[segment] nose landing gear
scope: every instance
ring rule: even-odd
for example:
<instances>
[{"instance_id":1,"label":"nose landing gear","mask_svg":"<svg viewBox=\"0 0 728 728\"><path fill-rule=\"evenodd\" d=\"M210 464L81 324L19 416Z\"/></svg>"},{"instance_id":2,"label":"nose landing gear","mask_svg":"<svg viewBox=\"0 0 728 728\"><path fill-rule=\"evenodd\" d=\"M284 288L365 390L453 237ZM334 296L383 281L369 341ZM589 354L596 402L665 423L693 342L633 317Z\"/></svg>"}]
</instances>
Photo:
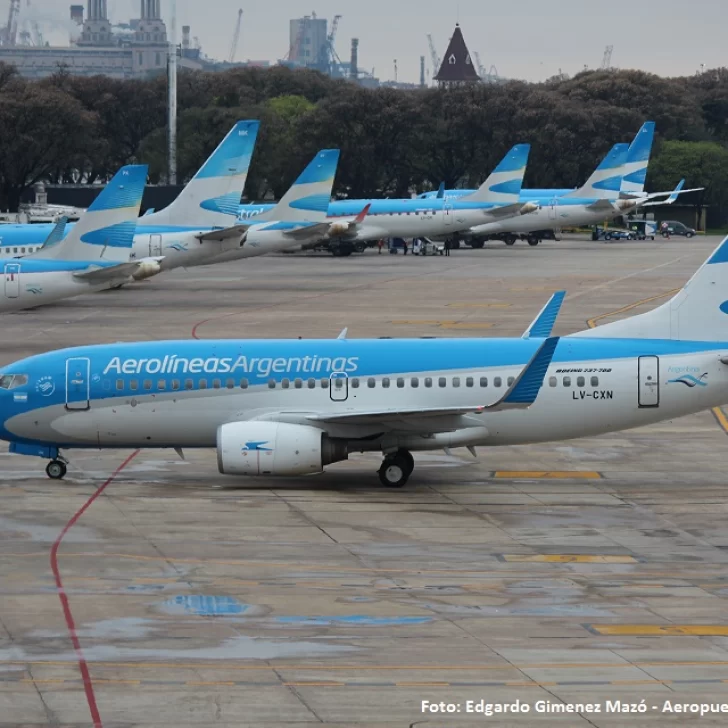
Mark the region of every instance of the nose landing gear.
<instances>
[{"instance_id":1,"label":"nose landing gear","mask_svg":"<svg viewBox=\"0 0 728 728\"><path fill-rule=\"evenodd\" d=\"M381 483L386 487L393 488L402 488L407 482L414 469L414 459L411 453L406 450L402 449L394 453L386 456L378 472Z\"/></svg>"},{"instance_id":2,"label":"nose landing gear","mask_svg":"<svg viewBox=\"0 0 728 728\"><path fill-rule=\"evenodd\" d=\"M67 473L67 461L59 457L51 461L46 467L46 473L49 478L56 480L60 480L64 478Z\"/></svg>"}]
</instances>

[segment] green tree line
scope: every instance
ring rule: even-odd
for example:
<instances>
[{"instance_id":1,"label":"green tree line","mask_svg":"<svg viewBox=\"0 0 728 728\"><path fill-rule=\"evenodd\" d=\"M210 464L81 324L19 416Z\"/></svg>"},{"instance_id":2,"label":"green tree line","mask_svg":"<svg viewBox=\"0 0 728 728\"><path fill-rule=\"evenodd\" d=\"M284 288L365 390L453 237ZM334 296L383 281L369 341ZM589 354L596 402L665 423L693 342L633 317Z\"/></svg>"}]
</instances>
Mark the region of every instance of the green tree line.
<instances>
[{"instance_id":1,"label":"green tree line","mask_svg":"<svg viewBox=\"0 0 728 728\"><path fill-rule=\"evenodd\" d=\"M525 184L531 187L564 187L580 185L614 143L631 139L645 119L657 122L657 142L648 182L653 188L668 189L684 176L689 187L706 186L702 202L728 205L728 69L716 69L692 77L666 78L638 71L587 71L567 80L554 79L538 84L513 81L500 85L477 85L447 90L431 88L409 91L388 88L368 89L312 71L276 67L269 69L233 69L223 73L183 72L179 82L179 176L184 181L192 175L237 119L256 118L263 122L246 192L247 199L260 199L269 193L279 198L318 149L332 147L343 149L335 191L340 197L409 196L412 190L435 189L443 180L448 187L479 185L513 143L528 142L533 145ZM91 183L108 180L123 163L148 162L152 183L164 182L167 165L166 124L166 78L120 81L101 76L89 78L72 76L63 69L48 79L30 80L19 77L14 68L0 64L0 208L16 210L21 194L37 181Z\"/></svg>"}]
</instances>

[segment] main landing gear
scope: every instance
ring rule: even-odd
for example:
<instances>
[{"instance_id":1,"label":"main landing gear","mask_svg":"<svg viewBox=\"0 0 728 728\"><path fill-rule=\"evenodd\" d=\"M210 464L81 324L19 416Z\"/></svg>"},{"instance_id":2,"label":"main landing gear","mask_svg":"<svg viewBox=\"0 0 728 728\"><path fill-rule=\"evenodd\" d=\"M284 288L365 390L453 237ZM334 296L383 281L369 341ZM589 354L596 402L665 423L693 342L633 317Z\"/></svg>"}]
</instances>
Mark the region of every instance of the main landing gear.
<instances>
[{"instance_id":1,"label":"main landing gear","mask_svg":"<svg viewBox=\"0 0 728 728\"><path fill-rule=\"evenodd\" d=\"M67 461L60 457L58 457L47 464L46 469L46 473L49 478L56 480L60 480L64 478L67 473Z\"/></svg>"},{"instance_id":2,"label":"main landing gear","mask_svg":"<svg viewBox=\"0 0 728 728\"><path fill-rule=\"evenodd\" d=\"M414 459L411 453L403 448L394 453L390 454L386 456L378 472L380 480L384 486L392 488L402 488L407 482L414 469Z\"/></svg>"}]
</instances>

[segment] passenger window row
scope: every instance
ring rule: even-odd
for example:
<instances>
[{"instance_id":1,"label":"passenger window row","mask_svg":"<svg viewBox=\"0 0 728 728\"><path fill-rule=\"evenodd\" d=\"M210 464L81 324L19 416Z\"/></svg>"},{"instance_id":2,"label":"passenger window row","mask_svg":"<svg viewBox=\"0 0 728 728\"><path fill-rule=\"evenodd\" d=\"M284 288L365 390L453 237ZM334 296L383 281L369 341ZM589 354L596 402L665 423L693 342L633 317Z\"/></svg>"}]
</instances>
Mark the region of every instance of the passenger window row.
<instances>
[{"instance_id":1,"label":"passenger window row","mask_svg":"<svg viewBox=\"0 0 728 728\"><path fill-rule=\"evenodd\" d=\"M353 389L365 388L373 389L379 386L387 390L394 385L401 390L408 386L414 389L422 387L429 389L434 387L445 388L449 386L453 388L487 388L491 386L495 388L503 388L504 378L500 376L493 377L491 381L488 377L456 377L451 378L443 377L436 378L427 377L423 378L415 377L408 378L400 377L394 379L387 377L379 379L372 377L366 379L354 378L349 379L349 386ZM117 391L167 391L220 389L224 388L230 390L238 388L245 390L249 388L249 382L246 378L239 381L230 378L225 380L215 379L210 382L206 379L195 380L189 379L159 380L155 382L148 379L142 381L134 379L128 381L117 379L115 385ZM279 384L275 379L268 380L268 389L275 389L279 387L283 389L316 389L318 385L323 389L329 389L331 380L327 377L317 380L312 378L305 380L298 378L294 380L284 379ZM345 378L333 379L335 389L340 390L344 388ZM504 380L507 387L512 386L516 378L511 376ZM103 385L104 390L109 391L112 387L110 380L104 380ZM556 378L551 378L551 386L555 386Z\"/></svg>"},{"instance_id":2,"label":"passenger window row","mask_svg":"<svg viewBox=\"0 0 728 728\"><path fill-rule=\"evenodd\" d=\"M586 385L586 378L582 376L576 377L576 386L583 389ZM568 376L564 376L562 379L562 383L563 387L568 388L572 387L572 378ZM553 376L549 378L549 386L553 388L557 387L559 385L559 381L557 377ZM599 378L593 375L590 379L590 387L599 387Z\"/></svg>"}]
</instances>

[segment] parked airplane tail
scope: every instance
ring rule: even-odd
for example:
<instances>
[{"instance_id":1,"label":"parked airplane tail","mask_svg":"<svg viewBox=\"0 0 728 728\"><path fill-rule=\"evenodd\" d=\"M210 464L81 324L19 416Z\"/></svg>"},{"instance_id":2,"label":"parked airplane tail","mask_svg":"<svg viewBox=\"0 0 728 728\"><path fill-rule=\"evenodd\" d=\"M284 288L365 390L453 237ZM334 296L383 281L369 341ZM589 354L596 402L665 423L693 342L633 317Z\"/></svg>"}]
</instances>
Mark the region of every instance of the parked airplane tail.
<instances>
[{"instance_id":1,"label":"parked airplane tail","mask_svg":"<svg viewBox=\"0 0 728 728\"><path fill-rule=\"evenodd\" d=\"M44 247L29 257L49 260L127 262L129 258L148 172L147 165L124 166L105 187L63 240L48 247Z\"/></svg>"},{"instance_id":2,"label":"parked airplane tail","mask_svg":"<svg viewBox=\"0 0 728 728\"><path fill-rule=\"evenodd\" d=\"M622 180L620 191L626 196L635 195L640 195L644 193L646 179L654 138L655 122L646 122L639 131L629 148L624 169L624 176Z\"/></svg>"},{"instance_id":3,"label":"parked airplane tail","mask_svg":"<svg viewBox=\"0 0 728 728\"><path fill-rule=\"evenodd\" d=\"M260 126L260 121L240 121L233 128L172 204L160 211L144 216L144 225L193 226L202 228L227 227L235 223L237 216Z\"/></svg>"},{"instance_id":4,"label":"parked airplane tail","mask_svg":"<svg viewBox=\"0 0 728 728\"><path fill-rule=\"evenodd\" d=\"M615 199L619 197L623 174L629 148L629 144L616 144L583 186L565 195L564 198L575 198L596 200L603 199Z\"/></svg>"},{"instance_id":5,"label":"parked airplane tail","mask_svg":"<svg viewBox=\"0 0 728 728\"><path fill-rule=\"evenodd\" d=\"M646 313L575 334L580 337L660 339L699 341L728 341L728 236L682 289L666 303Z\"/></svg>"},{"instance_id":6,"label":"parked airplane tail","mask_svg":"<svg viewBox=\"0 0 728 728\"><path fill-rule=\"evenodd\" d=\"M340 154L340 149L320 151L276 206L251 220L254 223L277 221L294 222L326 222Z\"/></svg>"},{"instance_id":7,"label":"parked airplane tail","mask_svg":"<svg viewBox=\"0 0 728 728\"><path fill-rule=\"evenodd\" d=\"M460 199L464 202L486 202L504 204L513 204L519 202L521 190L530 152L530 144L520 144L513 147L479 189L475 192Z\"/></svg>"}]
</instances>

